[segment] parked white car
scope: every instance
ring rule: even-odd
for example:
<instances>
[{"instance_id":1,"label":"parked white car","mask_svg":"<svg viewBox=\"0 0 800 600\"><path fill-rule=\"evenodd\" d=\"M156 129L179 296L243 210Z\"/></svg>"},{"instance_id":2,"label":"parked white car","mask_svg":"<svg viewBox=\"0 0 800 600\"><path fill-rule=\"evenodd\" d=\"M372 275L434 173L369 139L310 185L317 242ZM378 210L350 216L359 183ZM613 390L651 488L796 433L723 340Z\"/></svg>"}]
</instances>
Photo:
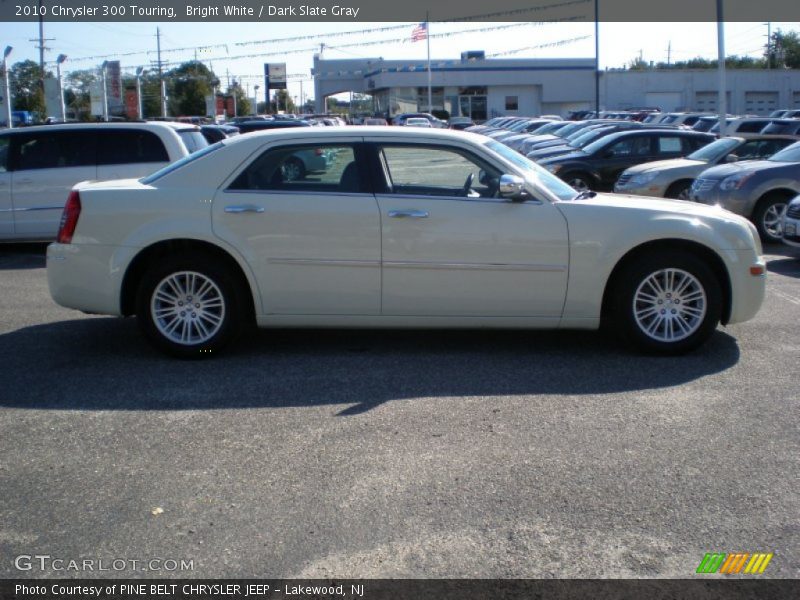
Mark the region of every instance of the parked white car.
<instances>
[{"instance_id":1,"label":"parked white car","mask_svg":"<svg viewBox=\"0 0 800 600\"><path fill-rule=\"evenodd\" d=\"M425 118L420 118L410 117L405 120L404 125L408 127L412 127L431 128L432 126L429 120Z\"/></svg>"},{"instance_id":2,"label":"parked white car","mask_svg":"<svg viewBox=\"0 0 800 600\"><path fill-rule=\"evenodd\" d=\"M111 124L71 124L28 127L3 131L0 135L0 241L51 241L55 239L68 191L77 183L87 180L106 180L144 176L188 155L191 149L207 146L198 126L167 123L115 123Z\"/></svg>"},{"instance_id":3,"label":"parked white car","mask_svg":"<svg viewBox=\"0 0 800 600\"><path fill-rule=\"evenodd\" d=\"M394 127L273 130L224 140L143 179L77 185L69 196L57 242L48 247L48 280L52 296L60 305L88 312L124 316L136 314L146 337L165 352L184 357L214 356L249 321L265 327L475 327L596 329L604 321L640 350L661 353L681 353L696 347L709 337L718 325L752 319L763 301L766 268L755 228L744 218L713 207L673 201L576 192L564 182L497 141L462 132ZM286 181L281 165L300 149L329 148L337 161L318 177Z\"/></svg>"}]
</instances>

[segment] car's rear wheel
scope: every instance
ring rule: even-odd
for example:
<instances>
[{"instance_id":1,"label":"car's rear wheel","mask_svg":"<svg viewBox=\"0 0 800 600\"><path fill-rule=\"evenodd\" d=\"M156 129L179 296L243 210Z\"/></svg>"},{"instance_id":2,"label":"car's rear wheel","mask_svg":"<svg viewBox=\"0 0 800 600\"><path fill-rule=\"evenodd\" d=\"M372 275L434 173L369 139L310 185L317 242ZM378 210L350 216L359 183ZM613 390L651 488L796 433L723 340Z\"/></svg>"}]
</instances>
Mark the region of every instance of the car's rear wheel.
<instances>
[{"instance_id":1,"label":"car's rear wheel","mask_svg":"<svg viewBox=\"0 0 800 600\"><path fill-rule=\"evenodd\" d=\"M780 243L782 239L782 221L788 205L788 200L784 197L780 195L767 196L760 200L753 213L752 219L763 241L769 243Z\"/></svg>"},{"instance_id":2,"label":"car's rear wheel","mask_svg":"<svg viewBox=\"0 0 800 600\"><path fill-rule=\"evenodd\" d=\"M703 343L712 335L721 317L721 287L715 275L708 265L698 258L684 251L644 255L626 267L616 279L614 309L614 327L625 341L643 351L658 354L680 354L694 349Z\"/></svg>"},{"instance_id":3,"label":"car's rear wheel","mask_svg":"<svg viewBox=\"0 0 800 600\"><path fill-rule=\"evenodd\" d=\"M137 319L147 339L159 349L169 354L183 358L204 358L217 353L239 333L244 317L236 282L229 274L221 262L212 257L193 258L177 257L154 266L147 271L142 279L137 297Z\"/></svg>"}]
</instances>

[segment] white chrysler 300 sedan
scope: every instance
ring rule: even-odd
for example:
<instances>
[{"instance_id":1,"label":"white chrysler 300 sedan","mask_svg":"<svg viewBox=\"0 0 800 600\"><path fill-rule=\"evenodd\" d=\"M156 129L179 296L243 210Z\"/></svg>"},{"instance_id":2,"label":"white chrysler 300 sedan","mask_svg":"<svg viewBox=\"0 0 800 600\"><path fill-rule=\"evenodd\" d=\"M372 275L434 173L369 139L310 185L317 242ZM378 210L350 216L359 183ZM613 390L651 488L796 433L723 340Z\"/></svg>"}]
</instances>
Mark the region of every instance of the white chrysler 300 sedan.
<instances>
[{"instance_id":1,"label":"white chrysler 300 sedan","mask_svg":"<svg viewBox=\"0 0 800 600\"><path fill-rule=\"evenodd\" d=\"M123 316L136 315L148 340L177 357L202 357L217 352L249 322L264 327L425 327L598 328L603 321L641 351L671 354L689 351L705 341L718 325L752 319L763 301L766 271L756 230L747 220L724 210L686 202L581 193L497 141L460 132L406 128L299 128L241 136L210 146L143 179L78 184L68 196L57 241L48 247L48 278L52 296L60 305L88 312ZM286 176L285 161L302 150L325 151L332 158L324 171L293 178Z\"/></svg>"}]
</instances>

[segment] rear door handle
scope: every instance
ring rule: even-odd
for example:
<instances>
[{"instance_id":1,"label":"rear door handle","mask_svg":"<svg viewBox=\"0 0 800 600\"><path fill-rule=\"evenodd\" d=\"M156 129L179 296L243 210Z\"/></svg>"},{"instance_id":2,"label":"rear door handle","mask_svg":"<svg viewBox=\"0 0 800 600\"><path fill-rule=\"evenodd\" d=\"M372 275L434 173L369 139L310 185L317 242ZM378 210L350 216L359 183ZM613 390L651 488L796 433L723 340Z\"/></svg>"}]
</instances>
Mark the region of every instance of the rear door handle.
<instances>
[{"instance_id":1,"label":"rear door handle","mask_svg":"<svg viewBox=\"0 0 800 600\"><path fill-rule=\"evenodd\" d=\"M237 214L240 213L261 213L265 212L265 208L254 205L230 205L225 207L224 212Z\"/></svg>"},{"instance_id":2,"label":"rear door handle","mask_svg":"<svg viewBox=\"0 0 800 600\"><path fill-rule=\"evenodd\" d=\"M428 218L429 214L427 211L408 209L404 210L392 210L388 212L388 216L392 218L414 218L412 219Z\"/></svg>"}]
</instances>

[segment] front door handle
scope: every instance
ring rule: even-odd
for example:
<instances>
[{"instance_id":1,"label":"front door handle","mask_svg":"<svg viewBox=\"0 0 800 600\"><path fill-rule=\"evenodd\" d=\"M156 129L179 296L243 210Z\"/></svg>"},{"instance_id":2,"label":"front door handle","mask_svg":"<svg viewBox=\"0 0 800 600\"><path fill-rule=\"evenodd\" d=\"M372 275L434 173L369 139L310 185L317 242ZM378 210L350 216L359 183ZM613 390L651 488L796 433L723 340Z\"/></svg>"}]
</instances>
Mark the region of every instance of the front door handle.
<instances>
[{"instance_id":1,"label":"front door handle","mask_svg":"<svg viewBox=\"0 0 800 600\"><path fill-rule=\"evenodd\" d=\"M412 219L428 218L430 214L426 211L418 210L392 210L388 212L388 216L392 218L414 218Z\"/></svg>"},{"instance_id":2,"label":"front door handle","mask_svg":"<svg viewBox=\"0 0 800 600\"><path fill-rule=\"evenodd\" d=\"M229 213L236 213L234 214L251 212L254 213L261 213L265 212L265 208L253 205L230 205L225 207L224 212Z\"/></svg>"}]
</instances>

